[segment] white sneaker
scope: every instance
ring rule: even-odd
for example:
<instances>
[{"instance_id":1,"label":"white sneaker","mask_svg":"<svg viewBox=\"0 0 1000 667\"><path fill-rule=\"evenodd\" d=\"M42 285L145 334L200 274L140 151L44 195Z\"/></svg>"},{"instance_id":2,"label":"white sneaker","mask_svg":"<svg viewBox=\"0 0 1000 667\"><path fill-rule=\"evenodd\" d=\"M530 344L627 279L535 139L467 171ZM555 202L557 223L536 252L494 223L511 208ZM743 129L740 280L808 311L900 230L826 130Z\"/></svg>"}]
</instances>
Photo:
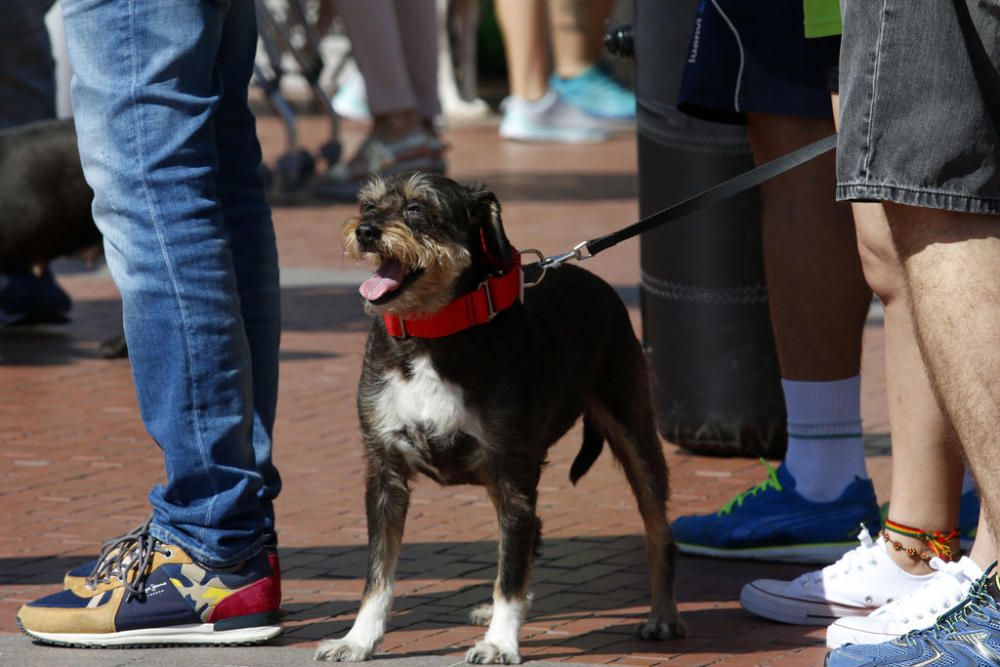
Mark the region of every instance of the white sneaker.
<instances>
[{"instance_id":1,"label":"white sneaker","mask_svg":"<svg viewBox=\"0 0 1000 667\"><path fill-rule=\"evenodd\" d=\"M536 142L587 143L604 141L610 137L609 122L589 116L581 110L567 103L550 89L546 94L537 100L531 101L512 96L505 99L501 105L503 117L499 130L501 136L508 139Z\"/></svg>"},{"instance_id":2,"label":"white sneaker","mask_svg":"<svg viewBox=\"0 0 1000 667\"><path fill-rule=\"evenodd\" d=\"M892 601L907 595L920 588L937 575L912 575L904 571L890 558L884 541L881 537L874 543L866 529L862 529L858 537L861 545L847 553L835 563L817 571L807 573L790 582L764 579L756 580L744 586L740 598L741 604L747 611L780 622L803 625L826 625L838 618L852 616L864 616Z\"/></svg>"},{"instance_id":3,"label":"white sneaker","mask_svg":"<svg viewBox=\"0 0 1000 667\"><path fill-rule=\"evenodd\" d=\"M881 607L867 616L843 618L838 620L828 628L826 640L827 646L833 650L847 644L872 644L892 640L913 630L921 630L933 624L939 616L955 606L966 597L972 584L984 574L977 564L968 557L962 557L958 562L945 562L937 558L930 560L930 566L937 571L924 586Z\"/></svg>"}]
</instances>

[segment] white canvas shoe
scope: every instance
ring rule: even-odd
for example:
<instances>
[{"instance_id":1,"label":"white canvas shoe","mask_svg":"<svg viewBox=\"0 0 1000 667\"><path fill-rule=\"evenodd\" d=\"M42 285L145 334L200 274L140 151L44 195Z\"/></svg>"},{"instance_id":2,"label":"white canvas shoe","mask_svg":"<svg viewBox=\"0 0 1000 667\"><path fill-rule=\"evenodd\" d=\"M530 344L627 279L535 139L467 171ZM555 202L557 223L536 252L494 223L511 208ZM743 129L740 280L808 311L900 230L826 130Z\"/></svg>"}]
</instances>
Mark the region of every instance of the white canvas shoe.
<instances>
[{"instance_id":1,"label":"white canvas shoe","mask_svg":"<svg viewBox=\"0 0 1000 667\"><path fill-rule=\"evenodd\" d=\"M914 592L938 574L913 575L906 572L891 559L882 538L873 541L867 531L863 529L858 537L860 545L847 553L835 563L820 570L807 573L790 582L764 579L752 581L742 589L740 600L744 609L760 616L785 623L804 625L827 625L840 617L865 616L886 604Z\"/></svg>"},{"instance_id":2,"label":"white canvas shoe","mask_svg":"<svg viewBox=\"0 0 1000 667\"><path fill-rule=\"evenodd\" d=\"M957 562L945 562L936 558L929 563L936 571L924 586L883 606L866 616L840 618L828 628L826 642L831 650L847 644L872 644L892 640L910 631L923 629L933 624L939 616L958 604L966 597L972 585L983 573L977 564L968 557L963 557Z\"/></svg>"}]
</instances>

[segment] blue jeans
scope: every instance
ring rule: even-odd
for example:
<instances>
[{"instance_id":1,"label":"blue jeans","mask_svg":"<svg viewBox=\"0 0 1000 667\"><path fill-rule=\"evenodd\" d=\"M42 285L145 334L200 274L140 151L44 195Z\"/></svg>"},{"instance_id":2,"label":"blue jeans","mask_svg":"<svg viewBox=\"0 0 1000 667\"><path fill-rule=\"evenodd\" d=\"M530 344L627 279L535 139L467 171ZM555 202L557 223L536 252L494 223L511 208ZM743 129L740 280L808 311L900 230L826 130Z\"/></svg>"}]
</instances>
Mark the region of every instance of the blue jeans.
<instances>
[{"instance_id":1,"label":"blue jeans","mask_svg":"<svg viewBox=\"0 0 1000 667\"><path fill-rule=\"evenodd\" d=\"M164 455L167 480L150 491L153 536L181 546L195 559L213 568L232 565L258 552L275 523L272 505L281 485L271 458L271 438L276 406L280 308L276 243L263 183L258 174L261 153L246 95L257 41L253 0L63 0L62 6L71 63L75 73L71 90L84 173L95 194L93 216L104 236L108 265L122 296L124 326L142 420Z\"/></svg>"}]
</instances>

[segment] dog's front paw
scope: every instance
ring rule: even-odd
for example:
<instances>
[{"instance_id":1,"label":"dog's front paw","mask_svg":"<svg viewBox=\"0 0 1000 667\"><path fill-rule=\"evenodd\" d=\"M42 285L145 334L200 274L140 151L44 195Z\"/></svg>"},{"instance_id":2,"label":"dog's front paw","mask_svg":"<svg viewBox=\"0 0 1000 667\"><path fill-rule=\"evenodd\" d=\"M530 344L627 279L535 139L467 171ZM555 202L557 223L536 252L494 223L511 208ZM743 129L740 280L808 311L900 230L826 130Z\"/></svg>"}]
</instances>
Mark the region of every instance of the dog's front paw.
<instances>
[{"instance_id":1,"label":"dog's front paw","mask_svg":"<svg viewBox=\"0 0 1000 667\"><path fill-rule=\"evenodd\" d=\"M492 620L493 614L493 605L490 603L483 603L472 610L469 617L472 624L482 626L488 626Z\"/></svg>"},{"instance_id":2,"label":"dog's front paw","mask_svg":"<svg viewBox=\"0 0 1000 667\"><path fill-rule=\"evenodd\" d=\"M328 640L320 644L316 651L314 658L318 661L349 662L357 662L369 660L371 658L373 651L353 642L342 639L340 640Z\"/></svg>"},{"instance_id":3,"label":"dog's front paw","mask_svg":"<svg viewBox=\"0 0 1000 667\"><path fill-rule=\"evenodd\" d=\"M515 651L507 651L500 648L494 644L486 641L480 641L466 653L465 662L473 664L502 664L513 665L520 664L522 660L521 656Z\"/></svg>"},{"instance_id":4,"label":"dog's front paw","mask_svg":"<svg viewBox=\"0 0 1000 667\"><path fill-rule=\"evenodd\" d=\"M687 628L683 621L677 616L665 620L658 616L654 615L638 626L637 631L639 637L644 640L663 640L673 638L682 638L687 636L688 632Z\"/></svg>"}]
</instances>

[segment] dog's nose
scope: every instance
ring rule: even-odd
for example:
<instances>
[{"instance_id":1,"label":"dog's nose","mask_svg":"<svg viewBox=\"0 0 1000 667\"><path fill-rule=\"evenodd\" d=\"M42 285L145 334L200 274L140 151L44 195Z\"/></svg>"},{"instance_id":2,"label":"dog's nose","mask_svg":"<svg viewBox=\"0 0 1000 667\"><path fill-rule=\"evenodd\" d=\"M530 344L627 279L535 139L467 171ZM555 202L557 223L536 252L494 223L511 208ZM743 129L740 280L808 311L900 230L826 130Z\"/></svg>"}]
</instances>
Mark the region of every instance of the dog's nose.
<instances>
[{"instance_id":1,"label":"dog's nose","mask_svg":"<svg viewBox=\"0 0 1000 667\"><path fill-rule=\"evenodd\" d=\"M357 239L360 244L364 246L370 245L379 239L380 233L377 227L368 221L357 226L355 233Z\"/></svg>"}]
</instances>

